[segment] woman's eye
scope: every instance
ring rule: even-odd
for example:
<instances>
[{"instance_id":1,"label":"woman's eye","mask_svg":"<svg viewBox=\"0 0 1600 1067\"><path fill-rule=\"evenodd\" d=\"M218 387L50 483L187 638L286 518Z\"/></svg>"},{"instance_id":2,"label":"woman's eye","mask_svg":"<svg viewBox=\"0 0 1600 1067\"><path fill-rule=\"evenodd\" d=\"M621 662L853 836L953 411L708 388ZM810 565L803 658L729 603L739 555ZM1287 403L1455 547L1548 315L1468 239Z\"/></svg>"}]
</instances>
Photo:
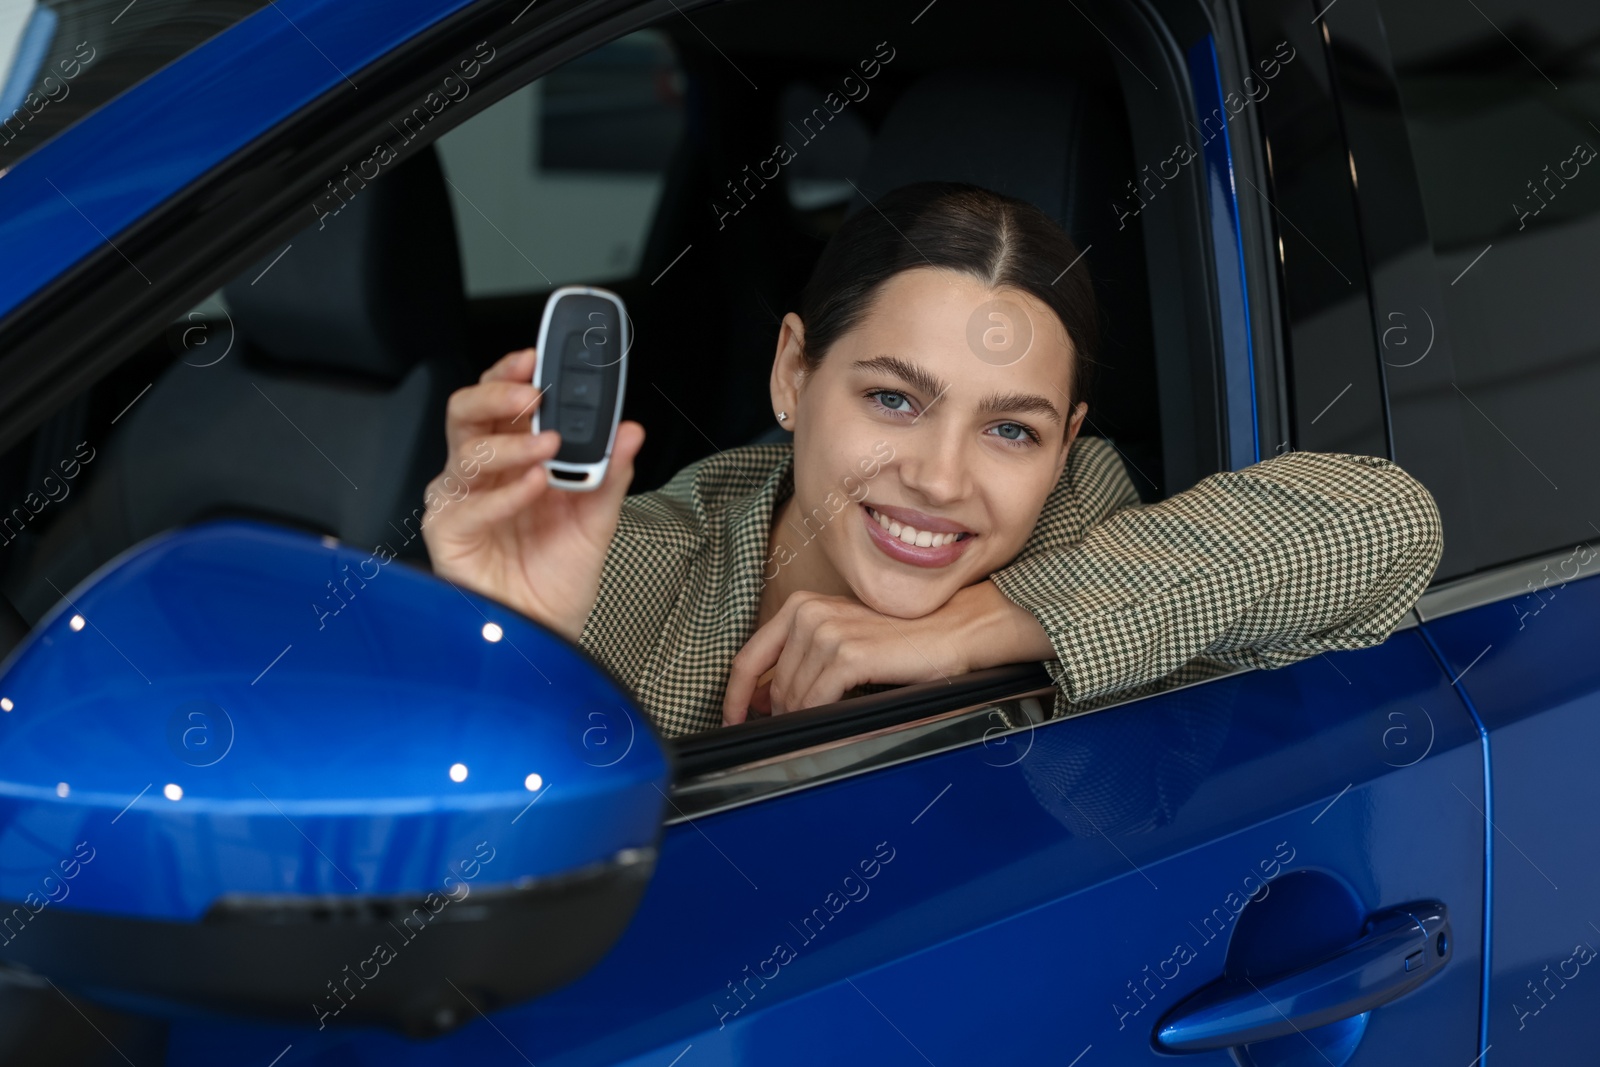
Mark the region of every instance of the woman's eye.
<instances>
[{"instance_id":1,"label":"woman's eye","mask_svg":"<svg viewBox=\"0 0 1600 1067\"><path fill-rule=\"evenodd\" d=\"M885 390L878 390L868 395L875 398L879 404L891 411L906 412L910 411L910 403L908 398L903 394Z\"/></svg>"},{"instance_id":2,"label":"woman's eye","mask_svg":"<svg viewBox=\"0 0 1600 1067\"><path fill-rule=\"evenodd\" d=\"M996 427L998 434L1009 443L1019 444L1029 441L1037 442L1039 437L1029 428L1020 424L1012 422L1006 422Z\"/></svg>"}]
</instances>

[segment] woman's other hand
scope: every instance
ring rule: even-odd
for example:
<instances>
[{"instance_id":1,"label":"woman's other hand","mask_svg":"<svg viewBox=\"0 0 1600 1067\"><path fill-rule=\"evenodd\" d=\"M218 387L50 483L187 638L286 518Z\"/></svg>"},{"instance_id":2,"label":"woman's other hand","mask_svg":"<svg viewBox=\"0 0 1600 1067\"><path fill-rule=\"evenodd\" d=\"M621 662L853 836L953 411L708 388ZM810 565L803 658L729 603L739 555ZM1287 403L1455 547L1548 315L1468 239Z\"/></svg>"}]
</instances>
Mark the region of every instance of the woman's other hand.
<instances>
[{"instance_id":1,"label":"woman's other hand","mask_svg":"<svg viewBox=\"0 0 1600 1067\"><path fill-rule=\"evenodd\" d=\"M871 683L902 685L939 680L996 665L1054 658L1046 633L1031 613L1010 601L988 580L961 589L939 609L915 619L890 617L853 599L803 591L792 594L775 616L752 636L733 661L723 707L723 725L745 722L751 710L778 714L838 701L855 686Z\"/></svg>"},{"instance_id":2,"label":"woman's other hand","mask_svg":"<svg viewBox=\"0 0 1600 1067\"><path fill-rule=\"evenodd\" d=\"M539 390L531 383L537 354L531 348L507 354L482 375L478 384L458 390L449 397L446 418L448 457L445 469L428 484L428 496L447 501L424 517L422 531L435 574L504 603L576 641L593 606L605 557L618 523L621 505L633 476L633 462L644 440L643 426L630 420L619 425L604 482L593 491L577 492L551 488L543 462L555 456L560 444L557 431L530 432L531 417L539 402ZM465 495L453 485L467 483Z\"/></svg>"}]
</instances>

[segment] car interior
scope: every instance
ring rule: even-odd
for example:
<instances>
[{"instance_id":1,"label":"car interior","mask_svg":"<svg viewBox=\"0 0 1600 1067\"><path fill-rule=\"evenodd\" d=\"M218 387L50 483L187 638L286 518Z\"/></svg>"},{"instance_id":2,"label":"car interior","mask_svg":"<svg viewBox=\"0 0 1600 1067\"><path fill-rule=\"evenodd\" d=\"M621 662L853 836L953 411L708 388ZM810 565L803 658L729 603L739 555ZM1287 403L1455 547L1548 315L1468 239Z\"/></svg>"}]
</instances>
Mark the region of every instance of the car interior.
<instances>
[{"instance_id":1,"label":"car interior","mask_svg":"<svg viewBox=\"0 0 1600 1067\"><path fill-rule=\"evenodd\" d=\"M417 524L425 484L444 466L444 401L506 352L532 344L546 296L560 284L601 284L624 297L635 335L624 414L648 429L632 491L650 491L696 458L784 434L772 419L766 385L778 329L833 229L893 187L924 179L974 182L1035 203L1074 237L1101 299L1105 341L1097 357L1086 432L1112 441L1145 501L1157 500L1222 467L1215 417L1216 340L1206 307L1209 264L1200 249L1203 178L1195 166L1141 214L1120 209L1143 156L1184 129L1186 82L1164 53L1158 29L1129 14L1119 32L1133 51L1109 48L1101 24L1075 12L989 7L998 45L976 45L972 26L931 4L917 18L827 4L726 3L638 28L476 110L469 96L455 128L369 182L345 182L341 207L271 249L59 411L0 462L0 652L10 649L66 591L123 550L165 529L225 514L265 519L367 546L386 540L411 565L428 566ZM774 179L756 173L781 142L794 156ZM74 479L61 475L81 441Z\"/></svg>"}]
</instances>

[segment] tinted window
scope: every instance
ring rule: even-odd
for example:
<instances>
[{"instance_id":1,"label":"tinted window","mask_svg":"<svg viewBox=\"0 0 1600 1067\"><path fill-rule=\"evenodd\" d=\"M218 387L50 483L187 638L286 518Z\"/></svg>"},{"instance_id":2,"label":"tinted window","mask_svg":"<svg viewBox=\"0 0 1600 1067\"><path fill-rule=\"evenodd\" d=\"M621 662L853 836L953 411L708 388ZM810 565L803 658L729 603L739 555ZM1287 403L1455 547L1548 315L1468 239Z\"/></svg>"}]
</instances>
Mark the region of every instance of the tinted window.
<instances>
[{"instance_id":1,"label":"tinted window","mask_svg":"<svg viewBox=\"0 0 1600 1067\"><path fill-rule=\"evenodd\" d=\"M0 168L5 168L127 88L265 5L266 0L63 0L24 1L0 5Z\"/></svg>"},{"instance_id":2,"label":"tinted window","mask_svg":"<svg viewBox=\"0 0 1600 1067\"><path fill-rule=\"evenodd\" d=\"M638 269L670 156L682 135L684 80L666 36L646 29L607 44L511 95L436 142L450 184L468 296L476 298L549 290L563 283L612 281L632 276Z\"/></svg>"},{"instance_id":3,"label":"tinted window","mask_svg":"<svg viewBox=\"0 0 1600 1067\"><path fill-rule=\"evenodd\" d=\"M1444 300L1444 330L1454 351L1456 381L1450 386L1460 406L1480 567L1528 556L1593 536L1599 522L1600 372L1600 127L1600 7L1589 1L1529 5L1513 0L1380 0Z\"/></svg>"},{"instance_id":4,"label":"tinted window","mask_svg":"<svg viewBox=\"0 0 1600 1067\"><path fill-rule=\"evenodd\" d=\"M658 174L665 170L683 128L684 79L666 36L658 31L646 30L624 37L577 59L544 78L538 115L539 135L534 166L543 171Z\"/></svg>"}]
</instances>

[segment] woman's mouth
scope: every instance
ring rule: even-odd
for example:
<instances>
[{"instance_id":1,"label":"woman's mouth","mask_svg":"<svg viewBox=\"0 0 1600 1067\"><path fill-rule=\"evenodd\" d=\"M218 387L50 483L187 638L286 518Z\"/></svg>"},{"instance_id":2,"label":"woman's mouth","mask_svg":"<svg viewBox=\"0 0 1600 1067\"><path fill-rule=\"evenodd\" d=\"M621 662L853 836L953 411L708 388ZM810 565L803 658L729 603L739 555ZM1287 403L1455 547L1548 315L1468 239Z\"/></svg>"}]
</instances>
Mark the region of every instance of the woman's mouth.
<instances>
[{"instance_id":1,"label":"woman's mouth","mask_svg":"<svg viewBox=\"0 0 1600 1067\"><path fill-rule=\"evenodd\" d=\"M957 559L977 535L969 531L948 529L937 531L916 528L867 505L861 504L865 523L870 538L885 554L899 561L925 567L943 567Z\"/></svg>"}]
</instances>

